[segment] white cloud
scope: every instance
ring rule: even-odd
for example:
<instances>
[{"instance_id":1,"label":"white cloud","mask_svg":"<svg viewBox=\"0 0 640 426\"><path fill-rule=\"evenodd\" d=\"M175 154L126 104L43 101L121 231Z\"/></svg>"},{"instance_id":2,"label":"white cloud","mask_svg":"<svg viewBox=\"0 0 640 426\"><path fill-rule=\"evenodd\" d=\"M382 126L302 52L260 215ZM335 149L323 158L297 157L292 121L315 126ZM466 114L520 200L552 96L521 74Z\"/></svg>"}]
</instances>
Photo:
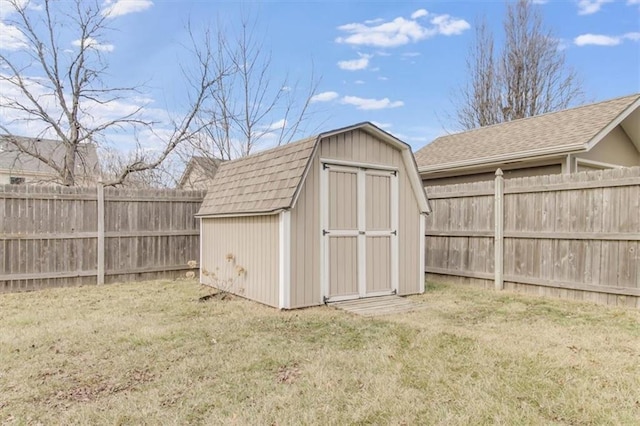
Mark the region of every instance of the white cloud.
<instances>
[{"instance_id":1,"label":"white cloud","mask_svg":"<svg viewBox=\"0 0 640 426\"><path fill-rule=\"evenodd\" d=\"M428 15L428 11L424 9L418 9L420 10L416 10L411 16L411 19L415 20Z\"/></svg>"},{"instance_id":2,"label":"white cloud","mask_svg":"<svg viewBox=\"0 0 640 426\"><path fill-rule=\"evenodd\" d=\"M336 99L340 96L337 92L333 91L327 91L315 95L311 97L310 102L314 103L317 102L328 102Z\"/></svg>"},{"instance_id":3,"label":"white cloud","mask_svg":"<svg viewBox=\"0 0 640 426\"><path fill-rule=\"evenodd\" d=\"M421 55L421 53L417 52L406 52L402 54L402 57L408 58L413 57L417 57Z\"/></svg>"},{"instance_id":4,"label":"white cloud","mask_svg":"<svg viewBox=\"0 0 640 426\"><path fill-rule=\"evenodd\" d=\"M379 99L374 99L362 98L354 96L344 96L340 101L345 104L356 106L357 109L362 110L376 110L401 107L405 103L401 101L392 101L387 98Z\"/></svg>"},{"instance_id":5,"label":"white cloud","mask_svg":"<svg viewBox=\"0 0 640 426\"><path fill-rule=\"evenodd\" d=\"M431 20L431 23L437 27L438 33L447 36L454 35L458 35L462 33L466 30L470 28L469 23L464 20L452 18L450 15L445 14L437 16Z\"/></svg>"},{"instance_id":6,"label":"white cloud","mask_svg":"<svg viewBox=\"0 0 640 426\"><path fill-rule=\"evenodd\" d=\"M395 47L417 42L438 35L458 35L470 28L469 23L462 19L454 18L446 14L442 15L431 15L430 25L424 26L416 20L427 15L425 10L421 9L412 14L411 18L398 17L390 21L373 24L367 23L351 23L339 26L338 30L348 34L343 37L338 37L334 40L339 43L380 47Z\"/></svg>"},{"instance_id":7,"label":"white cloud","mask_svg":"<svg viewBox=\"0 0 640 426\"><path fill-rule=\"evenodd\" d=\"M284 129L286 127L287 123L286 119L282 118L284 119L282 119L270 124L271 125L267 126L265 130L269 132L280 130Z\"/></svg>"},{"instance_id":8,"label":"white cloud","mask_svg":"<svg viewBox=\"0 0 640 426\"><path fill-rule=\"evenodd\" d=\"M385 76L379 76L377 79L381 81L385 81L389 80L389 78Z\"/></svg>"},{"instance_id":9,"label":"white cloud","mask_svg":"<svg viewBox=\"0 0 640 426\"><path fill-rule=\"evenodd\" d=\"M640 41L640 32L632 32L617 36L613 36L597 34L585 34L578 36L574 39L574 44L578 46L596 45L597 46L616 46L620 44L626 40L636 41Z\"/></svg>"},{"instance_id":10,"label":"white cloud","mask_svg":"<svg viewBox=\"0 0 640 426\"><path fill-rule=\"evenodd\" d=\"M90 37L84 40L85 47L89 48L93 48L97 50L107 52L111 52L115 49L114 45L110 44L102 44ZM73 40L72 44L73 46L80 47L82 44L82 40Z\"/></svg>"},{"instance_id":11,"label":"white cloud","mask_svg":"<svg viewBox=\"0 0 640 426\"><path fill-rule=\"evenodd\" d=\"M0 0L0 19L4 18L9 15L13 13L16 10L14 5L10 2L7 0ZM27 4L26 0L21 0L16 2L18 8L22 9Z\"/></svg>"},{"instance_id":12,"label":"white cloud","mask_svg":"<svg viewBox=\"0 0 640 426\"><path fill-rule=\"evenodd\" d=\"M584 34L579 36L574 39L574 43L578 46L592 45L605 46L613 46L617 45L621 43L620 37L613 37L604 35L590 34Z\"/></svg>"},{"instance_id":13,"label":"white cloud","mask_svg":"<svg viewBox=\"0 0 640 426\"><path fill-rule=\"evenodd\" d=\"M378 24L379 23L384 22L384 19L380 18L374 18L376 19L365 20L364 23L368 25Z\"/></svg>"},{"instance_id":14,"label":"white cloud","mask_svg":"<svg viewBox=\"0 0 640 426\"><path fill-rule=\"evenodd\" d=\"M7 25L0 21L0 50L18 50L27 47L27 40L23 33L15 26Z\"/></svg>"},{"instance_id":15,"label":"white cloud","mask_svg":"<svg viewBox=\"0 0 640 426\"><path fill-rule=\"evenodd\" d=\"M152 107L153 99L143 96L102 103L87 100L83 102L80 117L81 121L89 127L96 127L129 114L136 114L137 118L157 123L152 132L157 135L163 128L172 129L171 118L166 110ZM8 75L3 75L0 81L0 120L12 132L19 135L31 136L38 135L45 137L57 138L56 134L38 117L28 115L21 111L6 107L16 101L29 106L29 101L23 93L5 78L12 78ZM59 107L46 80L35 77L23 76L23 80L31 92L46 112L53 116L59 116L61 112ZM130 128L117 131L112 128L104 136L110 140L112 132L127 134L127 138L131 140ZM157 137L149 138L149 144L157 144L162 143ZM67 102L72 101L67 96ZM142 135L137 135L143 139Z\"/></svg>"},{"instance_id":16,"label":"white cloud","mask_svg":"<svg viewBox=\"0 0 640 426\"><path fill-rule=\"evenodd\" d=\"M357 80L355 81L354 82L354 83L360 85L365 84L365 81L361 80Z\"/></svg>"},{"instance_id":17,"label":"white cloud","mask_svg":"<svg viewBox=\"0 0 640 426\"><path fill-rule=\"evenodd\" d=\"M601 8L604 4L612 2L614 0L578 0L577 7L578 5L578 15L587 15L597 13Z\"/></svg>"},{"instance_id":18,"label":"white cloud","mask_svg":"<svg viewBox=\"0 0 640 426\"><path fill-rule=\"evenodd\" d=\"M627 5L640 5L640 0L627 0Z\"/></svg>"},{"instance_id":19,"label":"white cloud","mask_svg":"<svg viewBox=\"0 0 640 426\"><path fill-rule=\"evenodd\" d=\"M103 5L107 7L102 12L103 16L111 18L124 15L143 11L153 6L153 2L150 0L107 0Z\"/></svg>"},{"instance_id":20,"label":"white cloud","mask_svg":"<svg viewBox=\"0 0 640 426\"><path fill-rule=\"evenodd\" d=\"M16 9L23 9L26 7L30 9L36 9L26 1L28 0L18 0L15 5L7 0L0 0L0 50L18 50L27 47L27 39L18 27L2 22L2 20L16 12Z\"/></svg>"},{"instance_id":21,"label":"white cloud","mask_svg":"<svg viewBox=\"0 0 640 426\"><path fill-rule=\"evenodd\" d=\"M369 66L369 62L372 56L372 55L358 53L360 57L359 59L348 60L340 61L337 64L340 69L351 71L361 70L365 69Z\"/></svg>"},{"instance_id":22,"label":"white cloud","mask_svg":"<svg viewBox=\"0 0 640 426\"><path fill-rule=\"evenodd\" d=\"M541 5L544 4L548 3L549 0L532 0L532 3L535 4Z\"/></svg>"},{"instance_id":23,"label":"white cloud","mask_svg":"<svg viewBox=\"0 0 640 426\"><path fill-rule=\"evenodd\" d=\"M623 38L628 39L634 41L640 41L640 32L631 32L624 35L623 34Z\"/></svg>"}]
</instances>

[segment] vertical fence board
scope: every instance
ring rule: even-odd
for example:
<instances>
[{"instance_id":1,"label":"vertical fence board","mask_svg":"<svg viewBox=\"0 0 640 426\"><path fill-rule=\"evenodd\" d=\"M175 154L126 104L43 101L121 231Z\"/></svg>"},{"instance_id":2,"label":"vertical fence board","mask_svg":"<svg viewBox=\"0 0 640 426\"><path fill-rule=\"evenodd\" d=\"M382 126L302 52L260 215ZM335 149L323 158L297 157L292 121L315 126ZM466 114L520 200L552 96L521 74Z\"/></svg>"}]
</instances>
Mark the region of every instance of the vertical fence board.
<instances>
[{"instance_id":1,"label":"vertical fence board","mask_svg":"<svg viewBox=\"0 0 640 426\"><path fill-rule=\"evenodd\" d=\"M29 290L50 287L96 284L99 273L99 252L103 247L105 283L133 279L141 280L158 277L174 277L188 270L187 261L199 258L198 222L193 218L203 199L205 191L104 189L103 224L98 217L98 190L94 188L73 188L42 186L0 185L0 292ZM104 244L98 242L98 227L104 230Z\"/></svg>"},{"instance_id":2,"label":"vertical fence board","mask_svg":"<svg viewBox=\"0 0 640 426\"><path fill-rule=\"evenodd\" d=\"M640 307L640 167L578 173L573 175L552 175L505 180L503 202L504 260L500 263L504 273L505 287L545 295L588 300L596 302ZM457 281L476 282L485 287L494 285L492 274L495 263L493 209L495 188L494 181L425 188L432 199L433 214L427 220L427 273L436 276L460 277Z\"/></svg>"}]
</instances>

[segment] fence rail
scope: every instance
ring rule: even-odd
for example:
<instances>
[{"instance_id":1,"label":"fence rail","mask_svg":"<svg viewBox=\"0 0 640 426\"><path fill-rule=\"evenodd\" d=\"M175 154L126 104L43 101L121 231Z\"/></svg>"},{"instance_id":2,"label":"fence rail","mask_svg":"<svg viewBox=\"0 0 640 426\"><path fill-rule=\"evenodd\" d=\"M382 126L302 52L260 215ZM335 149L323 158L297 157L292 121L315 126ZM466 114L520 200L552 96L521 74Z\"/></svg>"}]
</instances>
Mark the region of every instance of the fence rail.
<instances>
[{"instance_id":1,"label":"fence rail","mask_svg":"<svg viewBox=\"0 0 640 426\"><path fill-rule=\"evenodd\" d=\"M591 300L603 303L640 307L640 167L581 173L573 175L554 175L504 180L499 176L492 182L426 187L434 211L427 222L427 273L435 277L444 276L489 287L508 288L540 294Z\"/></svg>"},{"instance_id":2,"label":"fence rail","mask_svg":"<svg viewBox=\"0 0 640 426\"><path fill-rule=\"evenodd\" d=\"M204 197L204 191L160 190L140 190L105 188L76 188L10 185L0 185L0 292L33 290L38 288L172 277L184 273L188 268L187 261L199 259L199 234L197 221L194 217Z\"/></svg>"}]
</instances>

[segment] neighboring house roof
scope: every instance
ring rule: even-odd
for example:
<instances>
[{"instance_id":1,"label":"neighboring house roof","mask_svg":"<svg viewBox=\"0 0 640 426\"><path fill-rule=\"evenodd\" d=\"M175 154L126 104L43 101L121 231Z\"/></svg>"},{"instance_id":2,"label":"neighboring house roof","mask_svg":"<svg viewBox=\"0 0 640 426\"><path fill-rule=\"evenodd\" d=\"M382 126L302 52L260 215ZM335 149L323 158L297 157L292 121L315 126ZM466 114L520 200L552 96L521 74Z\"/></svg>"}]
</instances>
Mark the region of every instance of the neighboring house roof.
<instances>
[{"instance_id":1,"label":"neighboring house roof","mask_svg":"<svg viewBox=\"0 0 640 426\"><path fill-rule=\"evenodd\" d=\"M420 180L410 146L401 141L370 123L366 122L324 133L236 160L223 162L209 186L209 190L197 216L206 216L267 214L292 208L303 183L307 172L311 166L311 161L321 139L336 134L358 129L369 133L397 147L408 154L411 162L407 167L412 186L417 195L422 211L430 212L425 192Z\"/></svg>"},{"instance_id":2,"label":"neighboring house roof","mask_svg":"<svg viewBox=\"0 0 640 426\"><path fill-rule=\"evenodd\" d=\"M22 137L18 136L0 135L0 170L5 170L11 173L19 174L21 173L57 177L59 173L45 163L34 157L19 150L10 140L15 139L21 144L38 153L43 157L51 159L57 164L62 164L64 159L65 151L63 143L57 140ZM77 154L76 163L76 173L83 175L93 175L98 176L100 171L99 163L95 144L89 143L80 144Z\"/></svg>"},{"instance_id":3,"label":"neighboring house roof","mask_svg":"<svg viewBox=\"0 0 640 426\"><path fill-rule=\"evenodd\" d=\"M507 161L550 154L561 154L588 150L637 109L640 105L640 93L606 101L489 126L440 137L416 152L416 159L420 171L434 171L474 165L479 165L502 161ZM629 127L638 127L638 120L635 115Z\"/></svg>"},{"instance_id":4,"label":"neighboring house roof","mask_svg":"<svg viewBox=\"0 0 640 426\"><path fill-rule=\"evenodd\" d=\"M189 161L178 183L178 188L183 188L188 184L192 174L197 169L202 172L202 176L198 179L210 181L215 175L222 160L219 159L201 156L193 156Z\"/></svg>"}]
</instances>

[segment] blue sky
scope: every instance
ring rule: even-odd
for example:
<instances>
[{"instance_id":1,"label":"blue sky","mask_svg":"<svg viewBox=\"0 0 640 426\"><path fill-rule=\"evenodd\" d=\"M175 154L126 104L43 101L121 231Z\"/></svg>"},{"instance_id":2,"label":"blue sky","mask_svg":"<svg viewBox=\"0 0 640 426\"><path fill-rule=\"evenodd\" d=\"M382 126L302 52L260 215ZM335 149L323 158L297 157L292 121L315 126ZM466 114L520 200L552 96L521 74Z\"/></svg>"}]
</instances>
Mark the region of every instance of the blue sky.
<instances>
[{"instance_id":1,"label":"blue sky","mask_svg":"<svg viewBox=\"0 0 640 426\"><path fill-rule=\"evenodd\" d=\"M450 116L453 112L452 95L465 81L465 58L474 35L473 24L483 14L499 42L505 1L271 1L257 2L211 1L115 0L105 2L103 6L113 8L113 30L107 39L99 42L109 47L104 53L110 64L110 78L117 83L146 82L147 107L157 110L178 108L182 105L179 62L185 60L184 46L187 42L186 24L190 21L195 29L222 22L232 30L243 14L256 19L256 33L273 59L271 71L275 80L287 75L293 80L308 81L312 67L316 76L321 78L312 108L313 116L304 129L308 134L337 128L363 121L372 121L418 149L439 135L456 128ZM547 1L537 0L547 23L561 41L569 65L575 69L583 84L585 103L640 92L640 0L573 0ZM23 133L36 129L22 128ZM0 48L4 40L0 34Z\"/></svg>"}]
</instances>

